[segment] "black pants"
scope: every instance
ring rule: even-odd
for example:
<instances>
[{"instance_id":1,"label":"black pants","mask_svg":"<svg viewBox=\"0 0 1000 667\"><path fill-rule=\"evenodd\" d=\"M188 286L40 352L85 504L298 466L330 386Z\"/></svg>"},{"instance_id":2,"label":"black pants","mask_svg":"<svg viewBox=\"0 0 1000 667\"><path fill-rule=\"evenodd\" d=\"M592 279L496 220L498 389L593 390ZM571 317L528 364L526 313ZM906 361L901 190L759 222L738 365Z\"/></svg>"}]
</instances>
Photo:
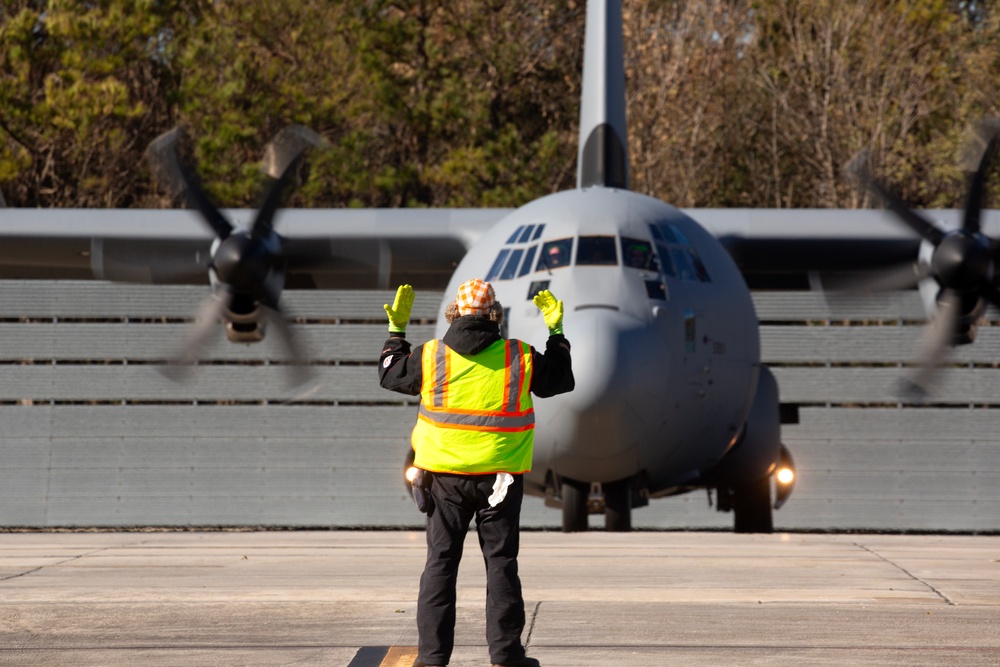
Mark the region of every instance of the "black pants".
<instances>
[{"instance_id":1,"label":"black pants","mask_svg":"<svg viewBox=\"0 0 1000 667\"><path fill-rule=\"evenodd\" d=\"M435 507L427 522L427 560L420 582L417 616L420 660L430 665L448 665L454 645L456 610L456 582L465 539L471 520L475 518L480 545L486 565L487 580L486 611L486 633L492 663L506 663L521 659L526 655L520 639L525 623L525 614L517 563L519 547L519 523L523 492L523 477L516 474L504 500L491 509L488 502L497 476L492 474L472 476L434 473L431 489Z\"/></svg>"}]
</instances>

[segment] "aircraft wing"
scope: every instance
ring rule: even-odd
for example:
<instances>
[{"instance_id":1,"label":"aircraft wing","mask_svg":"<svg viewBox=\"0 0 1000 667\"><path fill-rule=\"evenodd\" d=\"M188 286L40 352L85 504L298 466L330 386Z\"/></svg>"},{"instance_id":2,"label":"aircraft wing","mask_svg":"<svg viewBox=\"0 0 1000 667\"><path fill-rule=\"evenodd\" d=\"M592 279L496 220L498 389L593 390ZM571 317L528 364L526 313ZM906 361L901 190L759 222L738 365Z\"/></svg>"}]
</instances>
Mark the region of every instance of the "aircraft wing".
<instances>
[{"instance_id":1,"label":"aircraft wing","mask_svg":"<svg viewBox=\"0 0 1000 667\"><path fill-rule=\"evenodd\" d=\"M83 209L0 209L0 278L94 279L146 283L207 283L209 250L214 237L194 210ZM288 270L287 286L294 288L388 288L405 281L423 288L444 288L455 265L485 230L510 211L503 209L283 209L277 217L276 227L289 254L307 260ZM233 209L222 212L237 227L250 225L254 210Z\"/></svg>"},{"instance_id":2,"label":"aircraft wing","mask_svg":"<svg viewBox=\"0 0 1000 667\"><path fill-rule=\"evenodd\" d=\"M195 210L147 209L6 209L0 209L0 278L95 279L148 283L206 283L211 234ZM390 288L405 281L424 289L445 287L454 267L486 230L513 209L283 209L275 224L291 254L310 260L288 272L287 287L338 289ZM886 210L862 209L683 209L719 239L736 262L752 287L807 288L809 275L867 272L915 260L921 240ZM955 208L923 211L943 229L959 228L962 212ZM1000 210L983 211L983 233L992 238L1000 238ZM236 226L249 225L255 212L248 209L230 209L223 212Z\"/></svg>"},{"instance_id":3,"label":"aircraft wing","mask_svg":"<svg viewBox=\"0 0 1000 667\"><path fill-rule=\"evenodd\" d=\"M685 213L695 219L717 237L737 263L751 287L766 288L807 288L810 274L864 274L916 261L921 240L915 233L900 223L891 211L879 209L684 209ZM963 211L957 209L922 210L923 215L934 222L943 230L959 229ZM1000 238L1000 210L984 210L982 218L982 231L988 238Z\"/></svg>"}]
</instances>

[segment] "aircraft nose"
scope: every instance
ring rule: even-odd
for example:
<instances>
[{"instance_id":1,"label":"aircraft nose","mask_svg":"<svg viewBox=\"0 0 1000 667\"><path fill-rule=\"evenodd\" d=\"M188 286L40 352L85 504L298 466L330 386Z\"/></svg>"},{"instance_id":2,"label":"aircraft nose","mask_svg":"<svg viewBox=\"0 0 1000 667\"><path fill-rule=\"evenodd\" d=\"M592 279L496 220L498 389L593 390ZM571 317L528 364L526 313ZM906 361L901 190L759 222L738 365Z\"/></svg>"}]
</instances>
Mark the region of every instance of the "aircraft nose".
<instances>
[{"instance_id":1,"label":"aircraft nose","mask_svg":"<svg viewBox=\"0 0 1000 667\"><path fill-rule=\"evenodd\" d=\"M656 326L611 308L585 308L565 313L565 334L571 343L575 388L554 401L538 401L535 408L539 415L536 430L536 450L549 468L566 478L587 481L615 481L638 473L638 449L652 422L659 424L667 407L665 396L669 381L669 360L662 350L662 340L657 339Z\"/></svg>"},{"instance_id":2,"label":"aircraft nose","mask_svg":"<svg viewBox=\"0 0 1000 667\"><path fill-rule=\"evenodd\" d=\"M573 365L576 387L567 397L569 405L579 413L591 411L603 412L637 395L656 393L656 389L650 386L658 375L662 383L666 381L666 369L654 368L664 360L664 355L656 354L652 328L635 317L607 308L582 308L566 315L565 329L572 348Z\"/></svg>"}]
</instances>

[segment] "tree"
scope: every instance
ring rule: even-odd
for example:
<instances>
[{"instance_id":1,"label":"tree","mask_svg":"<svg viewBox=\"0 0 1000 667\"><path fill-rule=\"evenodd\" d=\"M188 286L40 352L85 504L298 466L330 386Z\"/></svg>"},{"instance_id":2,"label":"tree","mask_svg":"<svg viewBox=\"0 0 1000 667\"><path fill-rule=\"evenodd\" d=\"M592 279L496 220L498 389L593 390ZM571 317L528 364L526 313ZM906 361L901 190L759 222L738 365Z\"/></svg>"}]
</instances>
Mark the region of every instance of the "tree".
<instances>
[{"instance_id":1,"label":"tree","mask_svg":"<svg viewBox=\"0 0 1000 667\"><path fill-rule=\"evenodd\" d=\"M977 40L975 26L962 18L948 1L936 0L902 3L879 0L845 3L829 0L789 1L760 2L757 6L754 59L769 102L770 128L768 141L752 147L751 152L771 165L770 174L762 174L767 196L759 205L784 206L850 207L872 203L843 174L844 165L862 148L868 149L875 170L890 187L915 204L930 207L960 205L964 186L956 160L967 125L987 110L976 92L984 78L968 67L989 52L996 53L997 42Z\"/></svg>"},{"instance_id":2,"label":"tree","mask_svg":"<svg viewBox=\"0 0 1000 667\"><path fill-rule=\"evenodd\" d=\"M259 181L258 160L266 142L281 125L296 121L317 130L327 141L327 147L313 154L302 174L304 182L289 203L295 206L511 206L561 187L572 177L573 145L568 139L568 107L576 111L573 86L578 86L578 40L567 27L583 18L581 12L564 7L555 12L547 3L473 3L455 0L369 3L281 0L265 4L217 1L201 15L201 21L177 39L175 65L180 81L177 120L187 125L194 142L194 155L209 192L224 206L253 206Z\"/></svg>"},{"instance_id":3,"label":"tree","mask_svg":"<svg viewBox=\"0 0 1000 667\"><path fill-rule=\"evenodd\" d=\"M192 144L192 159L209 193L223 207L257 206L262 183L261 160L267 142L287 123L300 123L337 142L364 91L349 43L344 36L352 19L344 9L348 3L319 0L276 0L266 3L215 1L184 34L175 35L172 63L178 78L178 98L172 123L184 126ZM312 202L299 192L293 194L290 205L307 206ZM303 178L319 178L317 173L303 168Z\"/></svg>"},{"instance_id":4,"label":"tree","mask_svg":"<svg viewBox=\"0 0 1000 667\"><path fill-rule=\"evenodd\" d=\"M120 207L140 204L148 194L147 179L141 167L143 151L168 116L171 99L168 46L163 41L164 36L183 29L185 23L197 14L199 3L169 0L77 2L70 0L52 0L48 2L8 2L0 18L0 123L0 182L11 205L32 206Z\"/></svg>"},{"instance_id":5,"label":"tree","mask_svg":"<svg viewBox=\"0 0 1000 667\"><path fill-rule=\"evenodd\" d=\"M362 76L368 83L351 123L326 165L330 174L327 200L367 206L513 206L572 183L575 148L569 140L579 84L579 32L583 13L566 5L536 2L521 3L444 1L374 2L359 11L350 34Z\"/></svg>"},{"instance_id":6,"label":"tree","mask_svg":"<svg viewBox=\"0 0 1000 667\"><path fill-rule=\"evenodd\" d=\"M653 194L680 207L753 205L752 181L755 177L745 162L734 155L754 140L758 130L755 110L763 101L747 65L748 39L754 25L748 3L715 0L695 3L676 1L626 3L623 11L633 183L632 188Z\"/></svg>"},{"instance_id":7,"label":"tree","mask_svg":"<svg viewBox=\"0 0 1000 667\"><path fill-rule=\"evenodd\" d=\"M194 160L209 193L224 207L256 206L263 149L279 128L294 121L318 131L328 143L305 163L289 205L308 207L371 206L514 206L575 184L584 3L574 0L512 2L503 0L273 0L265 4L220 0L7 0L0 11L0 185L10 206L176 206L154 187L142 154L153 137L179 124L187 127ZM1000 115L1000 9L994 0L862 0L845 4L828 0L623 0L632 187L682 206L855 206L872 204L843 174L844 164L866 147L876 174L917 206L960 206L964 185L958 161L969 123L984 115Z\"/></svg>"}]
</instances>

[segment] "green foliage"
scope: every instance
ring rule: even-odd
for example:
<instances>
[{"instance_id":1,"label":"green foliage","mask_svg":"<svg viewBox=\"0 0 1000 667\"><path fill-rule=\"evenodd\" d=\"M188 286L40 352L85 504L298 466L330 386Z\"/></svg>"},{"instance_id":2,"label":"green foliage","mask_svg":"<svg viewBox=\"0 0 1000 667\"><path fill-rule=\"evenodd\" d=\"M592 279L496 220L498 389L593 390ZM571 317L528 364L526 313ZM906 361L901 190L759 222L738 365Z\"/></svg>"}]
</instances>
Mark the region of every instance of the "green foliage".
<instances>
[{"instance_id":1,"label":"green foliage","mask_svg":"<svg viewBox=\"0 0 1000 667\"><path fill-rule=\"evenodd\" d=\"M256 206L261 186L260 161L267 143L285 123L301 123L319 132L327 143L305 162L289 204L302 207L513 206L574 185L584 4L575 0L512 3L459 0L271 0L266 3L213 0L6 0L0 10L0 185L11 206L176 206L153 184L142 153L154 137L179 124L187 128L193 159L211 196L224 206ZM958 161L970 121L1000 112L1000 15L997 4L930 0L845 3L828 0L708 0L697 4L670 0L625 0L624 7L633 188L682 206L868 206L841 171L858 150L867 148L877 174L917 206L960 206L965 180Z\"/></svg>"},{"instance_id":2,"label":"green foliage","mask_svg":"<svg viewBox=\"0 0 1000 667\"><path fill-rule=\"evenodd\" d=\"M151 0L87 2L52 0L43 6L38 3L23 3L19 10L5 15L0 30L0 107L5 109L1 126L0 185L9 191L8 199L17 205L98 206L122 206L138 202L146 192L136 168L152 127L165 106L157 86L167 78L157 40L177 23L173 16L184 13L186 3Z\"/></svg>"},{"instance_id":3,"label":"green foliage","mask_svg":"<svg viewBox=\"0 0 1000 667\"><path fill-rule=\"evenodd\" d=\"M964 186L957 164L965 129L987 110L975 98L987 76L969 65L987 52L996 55L1000 42L980 39L977 28L959 13L955 3L947 1L840 3L829 0L811 1L758 0L755 4L756 42L750 58L763 74L764 104L770 107L773 124L745 154L772 167L762 182L773 205L806 207L870 205L843 173L843 167L860 149L867 149L878 177L916 206L961 206ZM766 127L766 116L761 113L761 127Z\"/></svg>"}]
</instances>

